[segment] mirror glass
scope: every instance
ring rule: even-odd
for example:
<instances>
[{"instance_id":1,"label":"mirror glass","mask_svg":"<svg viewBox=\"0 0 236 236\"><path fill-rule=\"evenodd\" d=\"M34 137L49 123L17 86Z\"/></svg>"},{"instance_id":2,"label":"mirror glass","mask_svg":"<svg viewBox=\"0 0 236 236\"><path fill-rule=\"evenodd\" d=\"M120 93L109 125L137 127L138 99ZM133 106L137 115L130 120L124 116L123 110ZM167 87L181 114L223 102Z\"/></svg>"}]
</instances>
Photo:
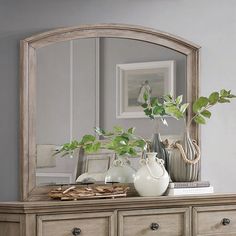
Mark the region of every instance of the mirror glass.
<instances>
[{"instance_id":1,"label":"mirror glass","mask_svg":"<svg viewBox=\"0 0 236 236\"><path fill-rule=\"evenodd\" d=\"M151 138L153 131L153 126L151 121L143 115L140 105L142 96L142 90L146 85L152 92L153 96L159 96L170 92L175 96L182 94L186 101L186 56L178 52L162 46L142 41L119 38L86 38L52 44L36 50L37 66L36 77L36 128L37 162L36 179L37 185L72 183L81 175L86 176L87 172L94 173L95 179L101 180L114 159L114 153L106 151L97 154L84 156L79 159L80 153L75 154L73 158L69 157L52 157L52 153L65 143L73 139L79 139L85 134L94 134L93 127L100 127L109 131L113 126L118 125L125 127L136 127L136 133L146 138ZM183 130L183 123L167 117L168 127L159 127L163 136L179 137ZM138 158L132 158L132 164L134 168L138 167Z\"/></svg>"}]
</instances>

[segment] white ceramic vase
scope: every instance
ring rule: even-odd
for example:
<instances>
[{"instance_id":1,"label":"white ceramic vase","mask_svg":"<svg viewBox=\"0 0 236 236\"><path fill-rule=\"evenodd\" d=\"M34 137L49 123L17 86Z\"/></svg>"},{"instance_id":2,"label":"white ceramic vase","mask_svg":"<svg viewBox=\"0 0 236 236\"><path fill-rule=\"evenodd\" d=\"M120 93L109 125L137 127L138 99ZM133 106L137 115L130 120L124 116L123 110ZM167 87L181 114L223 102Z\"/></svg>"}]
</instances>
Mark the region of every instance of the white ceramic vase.
<instances>
[{"instance_id":1,"label":"white ceramic vase","mask_svg":"<svg viewBox=\"0 0 236 236\"><path fill-rule=\"evenodd\" d=\"M164 166L164 161L156 157L157 153L152 152L154 153L147 153L146 155L146 159L142 159L141 162L142 166L137 172L134 179L134 184L135 188L141 197L142 196L150 197L153 196L160 196L164 194L168 186L169 182L169 176Z\"/></svg>"},{"instance_id":2,"label":"white ceramic vase","mask_svg":"<svg viewBox=\"0 0 236 236\"><path fill-rule=\"evenodd\" d=\"M133 183L136 171L135 169L130 166L130 163L127 157L118 157L118 159L114 160L112 165L107 172L105 178L105 183L113 182L124 183Z\"/></svg>"}]
</instances>

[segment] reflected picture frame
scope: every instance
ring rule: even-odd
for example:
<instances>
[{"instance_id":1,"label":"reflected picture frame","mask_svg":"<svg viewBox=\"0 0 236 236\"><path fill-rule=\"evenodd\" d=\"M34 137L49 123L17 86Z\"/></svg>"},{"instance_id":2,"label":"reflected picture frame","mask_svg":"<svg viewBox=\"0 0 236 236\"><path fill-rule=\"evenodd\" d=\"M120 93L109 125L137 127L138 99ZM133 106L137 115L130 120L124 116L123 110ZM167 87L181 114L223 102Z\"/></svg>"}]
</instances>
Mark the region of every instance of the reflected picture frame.
<instances>
[{"instance_id":1,"label":"reflected picture frame","mask_svg":"<svg viewBox=\"0 0 236 236\"><path fill-rule=\"evenodd\" d=\"M169 94L175 97L175 86L176 68L176 64L174 60L170 60L166 61L159 61L145 62L122 64L117 64L116 67L116 118L146 118L146 116L141 105L144 101L143 96L144 92L147 91L151 93L151 97L161 97L165 95Z\"/></svg>"}]
</instances>

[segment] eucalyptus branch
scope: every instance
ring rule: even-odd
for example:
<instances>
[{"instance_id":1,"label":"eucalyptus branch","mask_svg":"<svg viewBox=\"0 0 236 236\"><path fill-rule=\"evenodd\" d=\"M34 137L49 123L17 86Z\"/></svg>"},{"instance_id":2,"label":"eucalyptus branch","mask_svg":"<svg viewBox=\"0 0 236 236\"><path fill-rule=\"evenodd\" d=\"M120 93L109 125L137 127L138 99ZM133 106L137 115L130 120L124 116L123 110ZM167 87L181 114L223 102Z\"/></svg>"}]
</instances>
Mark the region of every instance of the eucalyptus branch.
<instances>
[{"instance_id":1,"label":"eucalyptus branch","mask_svg":"<svg viewBox=\"0 0 236 236\"><path fill-rule=\"evenodd\" d=\"M106 149L113 150L117 154L121 156L126 155L133 156L137 156L137 151L142 151L147 149L148 143L146 140L141 137L134 134L135 128L132 127L126 130L121 127L115 126L111 132L107 132L100 128L95 128L95 132L100 136L104 137L107 142L102 142L101 140L97 140L95 136L91 135L84 135L80 141L74 139L72 142L64 144L61 149L53 155L62 154L62 157L68 155L72 155L76 149L84 148L85 153L93 153L98 151L101 149Z\"/></svg>"},{"instance_id":2,"label":"eucalyptus branch","mask_svg":"<svg viewBox=\"0 0 236 236\"><path fill-rule=\"evenodd\" d=\"M167 95L158 99L157 97L150 98L150 94L146 93L144 93L144 101L146 102L141 105L144 109L143 112L144 110L145 115L149 117L150 119L161 118L162 122L166 125L167 125L167 123L165 119L166 116L170 116L176 119L184 118L184 115L187 108L189 104L187 103L182 103L183 101L183 95L178 96L175 100L171 95Z\"/></svg>"},{"instance_id":3,"label":"eucalyptus branch","mask_svg":"<svg viewBox=\"0 0 236 236\"><path fill-rule=\"evenodd\" d=\"M190 120L187 125L187 127L188 129L193 121L194 121L198 124L206 124L206 118L208 118L208 120L211 116L211 112L208 110L211 108L215 105L219 103L230 103L232 98L236 98L236 96L230 92L232 91L223 89L219 91L221 92L215 92L211 93L209 97L201 97L196 100L193 104L193 111L195 114Z\"/></svg>"}]
</instances>

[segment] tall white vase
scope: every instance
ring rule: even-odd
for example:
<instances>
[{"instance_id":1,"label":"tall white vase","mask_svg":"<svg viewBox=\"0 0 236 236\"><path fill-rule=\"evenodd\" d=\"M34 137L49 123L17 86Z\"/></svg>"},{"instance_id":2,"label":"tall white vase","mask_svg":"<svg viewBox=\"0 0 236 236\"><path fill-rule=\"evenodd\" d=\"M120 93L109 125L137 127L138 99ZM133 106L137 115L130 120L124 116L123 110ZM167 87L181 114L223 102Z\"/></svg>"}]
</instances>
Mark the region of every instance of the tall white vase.
<instances>
[{"instance_id":1,"label":"tall white vase","mask_svg":"<svg viewBox=\"0 0 236 236\"><path fill-rule=\"evenodd\" d=\"M156 157L157 153L147 153L146 155L146 159L141 160L141 164L143 165L137 172L134 179L134 184L135 188L141 197L142 196L160 196L164 194L168 186L169 182L169 176L164 166L164 162L163 160Z\"/></svg>"}]
</instances>

